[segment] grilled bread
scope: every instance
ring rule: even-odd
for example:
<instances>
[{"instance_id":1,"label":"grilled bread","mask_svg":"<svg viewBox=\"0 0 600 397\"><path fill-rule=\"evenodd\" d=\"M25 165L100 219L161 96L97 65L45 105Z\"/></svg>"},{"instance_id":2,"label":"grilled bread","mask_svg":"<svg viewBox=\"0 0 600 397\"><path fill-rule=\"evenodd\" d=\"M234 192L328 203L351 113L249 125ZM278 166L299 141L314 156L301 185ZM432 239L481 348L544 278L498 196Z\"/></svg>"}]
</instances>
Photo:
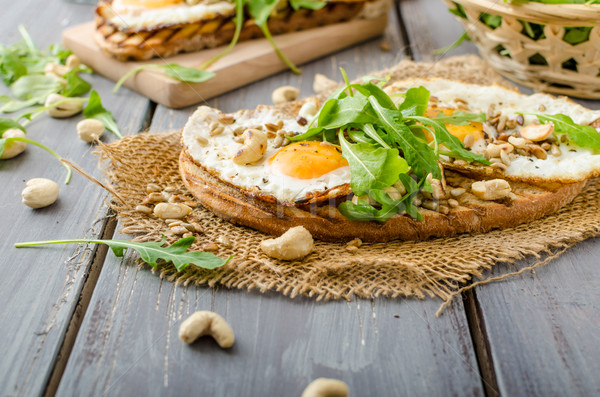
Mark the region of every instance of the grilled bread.
<instances>
[{"instance_id":1,"label":"grilled bread","mask_svg":"<svg viewBox=\"0 0 600 397\"><path fill-rule=\"evenodd\" d=\"M233 2L226 0L212 0L190 1L186 4L181 1L162 1L162 3L182 3L170 8L181 8L171 17L165 17L169 10L158 12L158 8L148 10L126 4L120 8L115 6L118 0L104 0L99 2L96 11L96 26L95 41L104 52L120 60L145 60L155 57L167 57L184 52L192 52L229 43L234 35L235 27L234 21L235 9ZM381 15L387 10L386 1L381 0L373 1L365 8L366 1L358 0L327 0L326 6L316 10L302 8L295 10L285 1L281 1L272 13L268 21L268 28L272 34L279 34L312 28L345 21L362 16L370 19ZM263 36L261 30L251 19L245 18L239 40L247 40ZM192 13L186 8L199 7L199 11ZM137 1L123 1L128 3Z\"/></svg>"}]
</instances>

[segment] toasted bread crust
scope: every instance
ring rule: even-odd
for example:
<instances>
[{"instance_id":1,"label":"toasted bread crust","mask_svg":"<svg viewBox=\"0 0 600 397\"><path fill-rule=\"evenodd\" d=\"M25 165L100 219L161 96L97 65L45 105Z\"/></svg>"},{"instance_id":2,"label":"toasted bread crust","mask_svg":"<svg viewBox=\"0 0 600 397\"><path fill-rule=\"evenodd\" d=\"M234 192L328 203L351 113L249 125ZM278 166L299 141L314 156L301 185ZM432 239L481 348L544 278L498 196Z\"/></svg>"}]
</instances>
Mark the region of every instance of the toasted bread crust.
<instances>
[{"instance_id":1,"label":"toasted bread crust","mask_svg":"<svg viewBox=\"0 0 600 397\"><path fill-rule=\"evenodd\" d=\"M235 26L233 22L234 15L223 16L207 20L196 21L188 23L143 30L126 30L110 24L104 16L104 9L108 7L106 2L101 2L97 9L95 40L103 52L122 61L133 60L147 60L154 57L166 57L185 52L193 52L208 48L213 48L230 42L234 34ZM364 6L365 1L349 0L343 1L330 1L325 7L318 10L301 9L296 11L291 9L283 15L268 20L268 27L272 34L281 34L346 21L358 16ZM247 20L244 24L239 41L262 37L261 29L251 20Z\"/></svg>"},{"instance_id":2,"label":"toasted bread crust","mask_svg":"<svg viewBox=\"0 0 600 397\"><path fill-rule=\"evenodd\" d=\"M475 233L486 232L493 229L513 227L553 213L574 199L585 185L585 181L571 184L552 184L534 185L516 182L511 183L512 191L516 196L513 200L501 202L482 201L467 193L460 197L460 206L451 210L447 215L425 209L420 209L424 221L417 221L406 216L396 215L384 223L361 221L351 221L342 216L335 205L323 205L306 207L277 205L249 195L233 186L224 183L207 172L188 155L184 149L179 157L180 173L187 188L204 206L220 216L234 223L250 227L271 234L278 235L295 226L304 226L315 238L326 241L346 241L356 238L370 242L384 242L392 240L419 240L428 238L449 236L461 233ZM456 186L467 187L477 180L449 171L448 178Z\"/></svg>"}]
</instances>

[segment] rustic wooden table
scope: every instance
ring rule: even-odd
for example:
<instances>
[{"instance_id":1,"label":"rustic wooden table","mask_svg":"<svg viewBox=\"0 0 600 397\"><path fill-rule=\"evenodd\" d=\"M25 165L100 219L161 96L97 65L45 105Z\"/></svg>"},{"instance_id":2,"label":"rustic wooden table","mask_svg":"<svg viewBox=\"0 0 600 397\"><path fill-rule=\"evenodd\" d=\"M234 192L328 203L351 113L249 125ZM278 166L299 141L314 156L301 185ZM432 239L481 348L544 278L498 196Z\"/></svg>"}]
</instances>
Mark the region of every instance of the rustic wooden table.
<instances>
[{"instance_id":1,"label":"rustic wooden table","mask_svg":"<svg viewBox=\"0 0 600 397\"><path fill-rule=\"evenodd\" d=\"M300 297L292 300L279 294L176 285L136 266L133 253L118 259L104 247L68 245L16 250L14 242L64 238L130 238L115 232L119 227L107 205L107 193L77 174L69 186L61 185L60 201L45 209L31 210L20 203L20 192L28 178L45 177L62 182L65 170L45 153L32 147L16 159L0 162L0 253L0 301L3 307L0 311L0 395L132 395L297 396L316 377L333 377L347 382L353 396L405 396L419 395L588 396L600 394L600 241L594 238L579 244L540 270L477 288L456 301L440 318L435 317L440 300L384 299L320 302ZM270 91L284 83L300 87L303 95L312 95L312 78L317 71L337 79L339 66L346 68L351 78L391 65L403 59L435 60L431 50L450 44L463 31L440 0L401 0L390 13L390 24L384 36L303 66L303 74L281 73L207 102L228 112L270 102ZM62 29L92 19L93 7L66 2L16 1L1 0L2 20L0 31L3 45L19 41L17 25L23 23L42 47L59 41ZM132 134L145 129L154 132L181 128L193 109L173 110L157 105L126 89L112 95L113 83L99 76L90 77L108 109L113 112L122 130ZM30 137L51 146L101 179L93 149L75 138L76 119L68 120L38 119L29 128ZM182 318L195 310L214 310L224 315L237 333L234 348L223 351L207 337L188 347L178 340L177 331ZM529 264L525 259L514 265L498 265L490 274L518 269ZM446 55L476 52L470 43ZM391 52L380 51L381 41L390 44ZM600 102L585 102L590 107L600 109Z\"/></svg>"}]
</instances>

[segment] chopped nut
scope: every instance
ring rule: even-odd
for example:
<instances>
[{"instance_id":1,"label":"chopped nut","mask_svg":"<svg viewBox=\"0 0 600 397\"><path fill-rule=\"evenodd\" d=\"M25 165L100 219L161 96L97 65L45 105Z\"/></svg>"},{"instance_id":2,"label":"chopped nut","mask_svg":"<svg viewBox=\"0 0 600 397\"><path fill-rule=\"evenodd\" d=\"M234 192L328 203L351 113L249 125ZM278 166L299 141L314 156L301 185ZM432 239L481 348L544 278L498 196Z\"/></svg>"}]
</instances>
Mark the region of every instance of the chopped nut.
<instances>
[{"instance_id":1,"label":"chopped nut","mask_svg":"<svg viewBox=\"0 0 600 397\"><path fill-rule=\"evenodd\" d=\"M556 157L560 156L562 154L561 150L556 144L552 144L551 148L550 149L552 155Z\"/></svg>"},{"instance_id":2,"label":"chopped nut","mask_svg":"<svg viewBox=\"0 0 600 397\"><path fill-rule=\"evenodd\" d=\"M171 231L176 234L181 235L188 232L188 231L185 227L181 226L173 226L175 227L170 227Z\"/></svg>"},{"instance_id":3,"label":"chopped nut","mask_svg":"<svg viewBox=\"0 0 600 397\"><path fill-rule=\"evenodd\" d=\"M158 192L153 192L148 195L148 199L152 202L165 202L166 200L165 196L162 193Z\"/></svg>"},{"instance_id":4,"label":"chopped nut","mask_svg":"<svg viewBox=\"0 0 600 397\"><path fill-rule=\"evenodd\" d=\"M152 213L152 209L151 208L144 205L137 205L135 209L136 211L141 213L150 214Z\"/></svg>"},{"instance_id":5,"label":"chopped nut","mask_svg":"<svg viewBox=\"0 0 600 397\"><path fill-rule=\"evenodd\" d=\"M543 160L547 158L547 152L539 146L537 145L531 144L527 146L527 148L536 158L541 159Z\"/></svg>"},{"instance_id":6,"label":"chopped nut","mask_svg":"<svg viewBox=\"0 0 600 397\"><path fill-rule=\"evenodd\" d=\"M217 244L213 243L208 243L206 244L205 244L201 247L202 251L217 251L219 247L218 246Z\"/></svg>"},{"instance_id":7,"label":"chopped nut","mask_svg":"<svg viewBox=\"0 0 600 397\"><path fill-rule=\"evenodd\" d=\"M511 188L508 182L502 179L492 179L494 180L480 181L474 182L471 186L471 190L474 195L479 198L483 200L497 200L502 199L508 197L511 192Z\"/></svg>"},{"instance_id":8,"label":"chopped nut","mask_svg":"<svg viewBox=\"0 0 600 397\"><path fill-rule=\"evenodd\" d=\"M456 197L458 197L462 195L466 192L466 189L464 188L455 188L450 191L451 196Z\"/></svg>"},{"instance_id":9,"label":"chopped nut","mask_svg":"<svg viewBox=\"0 0 600 397\"><path fill-rule=\"evenodd\" d=\"M351 253L356 253L359 249L359 247L357 246L348 246L348 244L345 248L345 250Z\"/></svg>"},{"instance_id":10,"label":"chopped nut","mask_svg":"<svg viewBox=\"0 0 600 397\"><path fill-rule=\"evenodd\" d=\"M218 237L217 242L221 245L226 248L230 248L232 245L231 240L227 237L223 235L222 235Z\"/></svg>"},{"instance_id":11,"label":"chopped nut","mask_svg":"<svg viewBox=\"0 0 600 397\"><path fill-rule=\"evenodd\" d=\"M448 204L451 208L455 208L459 206L459 202L457 200L453 199L448 199Z\"/></svg>"},{"instance_id":12,"label":"chopped nut","mask_svg":"<svg viewBox=\"0 0 600 397\"><path fill-rule=\"evenodd\" d=\"M158 185L154 183L149 183L146 188L147 193L158 192L162 191L161 190L161 187Z\"/></svg>"},{"instance_id":13,"label":"chopped nut","mask_svg":"<svg viewBox=\"0 0 600 397\"><path fill-rule=\"evenodd\" d=\"M362 244L362 240L359 238L357 238L352 240L347 243L348 246L353 246L360 247Z\"/></svg>"},{"instance_id":14,"label":"chopped nut","mask_svg":"<svg viewBox=\"0 0 600 397\"><path fill-rule=\"evenodd\" d=\"M527 126L522 128L521 128L519 132L522 137L534 142L543 140L547 138L554 130L554 124L543 124L541 125L536 123L532 123Z\"/></svg>"}]
</instances>

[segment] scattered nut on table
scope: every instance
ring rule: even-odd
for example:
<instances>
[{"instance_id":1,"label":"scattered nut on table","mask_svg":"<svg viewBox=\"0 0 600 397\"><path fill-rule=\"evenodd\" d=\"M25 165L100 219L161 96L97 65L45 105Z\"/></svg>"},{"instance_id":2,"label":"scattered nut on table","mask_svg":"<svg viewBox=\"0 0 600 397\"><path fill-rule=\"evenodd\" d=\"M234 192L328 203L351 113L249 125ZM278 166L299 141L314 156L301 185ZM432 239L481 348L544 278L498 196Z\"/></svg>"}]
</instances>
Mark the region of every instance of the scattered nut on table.
<instances>
[{"instance_id":1,"label":"scattered nut on table","mask_svg":"<svg viewBox=\"0 0 600 397\"><path fill-rule=\"evenodd\" d=\"M104 134L105 130L105 126L101 121L94 119L86 119L79 122L76 127L78 135L80 139L86 142L91 143L100 138Z\"/></svg>"},{"instance_id":2,"label":"scattered nut on table","mask_svg":"<svg viewBox=\"0 0 600 397\"><path fill-rule=\"evenodd\" d=\"M84 106L83 101L76 100L54 93L47 96L45 103L45 108L50 106L46 111L51 117L58 118L63 118L70 117L82 111ZM60 105L52 106L59 102L63 102Z\"/></svg>"},{"instance_id":3,"label":"scattered nut on table","mask_svg":"<svg viewBox=\"0 0 600 397\"><path fill-rule=\"evenodd\" d=\"M26 182L26 187L22 192L22 202L26 205L32 208L42 208L53 204L57 199L59 195L59 186L54 181L44 178L34 178Z\"/></svg>"},{"instance_id":4,"label":"scattered nut on table","mask_svg":"<svg viewBox=\"0 0 600 397\"><path fill-rule=\"evenodd\" d=\"M319 73L314 75L313 85L313 89L315 93L320 94L325 94L333 90L337 87L338 83L324 75Z\"/></svg>"},{"instance_id":5,"label":"scattered nut on table","mask_svg":"<svg viewBox=\"0 0 600 397\"><path fill-rule=\"evenodd\" d=\"M302 226L297 226L290 229L278 238L263 240L260 246L264 253L273 258L285 260L292 260L301 258L313 251L314 243L312 236L309 231Z\"/></svg>"},{"instance_id":6,"label":"scattered nut on table","mask_svg":"<svg viewBox=\"0 0 600 397\"><path fill-rule=\"evenodd\" d=\"M294 101L299 97L300 91L296 88L292 86L282 86L275 89L272 93L272 100L275 105L282 104L288 102Z\"/></svg>"},{"instance_id":7,"label":"scattered nut on table","mask_svg":"<svg viewBox=\"0 0 600 397\"><path fill-rule=\"evenodd\" d=\"M18 155L24 151L27 146L27 142L17 141L8 141L5 145L4 150L1 156L0 155L0 159L9 159L14 157ZM2 138L25 138L26 134L22 130L13 128L7 130L2 134Z\"/></svg>"},{"instance_id":8,"label":"scattered nut on table","mask_svg":"<svg viewBox=\"0 0 600 397\"><path fill-rule=\"evenodd\" d=\"M302 393L301 397L347 397L349 393L349 388L343 381L335 379L327 378L318 378L310 383Z\"/></svg>"},{"instance_id":9,"label":"scattered nut on table","mask_svg":"<svg viewBox=\"0 0 600 397\"><path fill-rule=\"evenodd\" d=\"M235 338L234 333L231 327L223 317L216 313L211 311L197 311L190 316L180 325L179 332L179 336L182 341L186 343L192 343L199 337L207 335L211 336L218 344L222 348L228 348L232 346Z\"/></svg>"}]
</instances>

